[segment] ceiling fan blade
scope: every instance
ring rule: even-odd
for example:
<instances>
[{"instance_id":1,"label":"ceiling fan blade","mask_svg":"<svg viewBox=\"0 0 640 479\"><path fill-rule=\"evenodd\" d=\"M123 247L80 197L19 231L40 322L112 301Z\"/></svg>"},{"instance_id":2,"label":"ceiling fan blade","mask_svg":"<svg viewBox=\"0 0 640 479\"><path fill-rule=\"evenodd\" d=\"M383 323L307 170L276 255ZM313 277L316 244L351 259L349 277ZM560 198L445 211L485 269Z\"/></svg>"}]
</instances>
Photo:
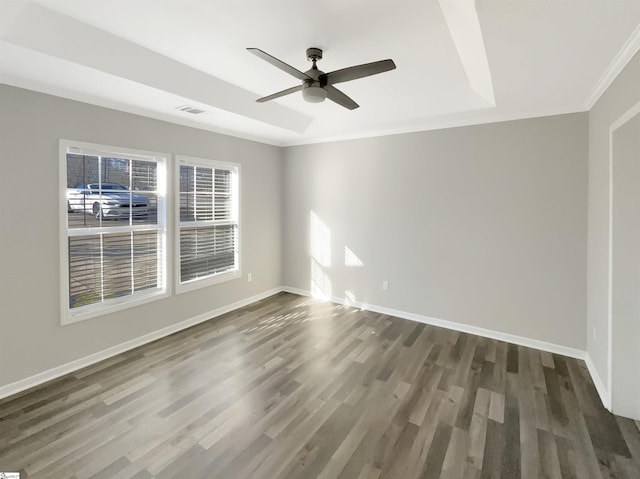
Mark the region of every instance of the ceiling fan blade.
<instances>
[{"instance_id":1,"label":"ceiling fan blade","mask_svg":"<svg viewBox=\"0 0 640 479\"><path fill-rule=\"evenodd\" d=\"M261 58L276 67L288 73L296 78L300 80L308 80L312 79L311 77L291 66L274 57L263 51L257 48L247 48L248 51Z\"/></svg>"},{"instance_id":2,"label":"ceiling fan blade","mask_svg":"<svg viewBox=\"0 0 640 479\"><path fill-rule=\"evenodd\" d=\"M331 100L340 105L350 110L358 108L359 106L354 100L349 97L344 93L338 89L328 84L325 88L327 92L327 97Z\"/></svg>"},{"instance_id":3,"label":"ceiling fan blade","mask_svg":"<svg viewBox=\"0 0 640 479\"><path fill-rule=\"evenodd\" d=\"M264 102L290 94L299 91L301 91L303 87L302 85L298 85L282 91L275 93L271 95L260 98L255 101L259 102Z\"/></svg>"},{"instance_id":4,"label":"ceiling fan blade","mask_svg":"<svg viewBox=\"0 0 640 479\"><path fill-rule=\"evenodd\" d=\"M383 60L346 68L327 73L320 76L321 82L326 82L326 84L334 84L357 79L369 76L395 69L397 67L391 58L386 60Z\"/></svg>"}]
</instances>

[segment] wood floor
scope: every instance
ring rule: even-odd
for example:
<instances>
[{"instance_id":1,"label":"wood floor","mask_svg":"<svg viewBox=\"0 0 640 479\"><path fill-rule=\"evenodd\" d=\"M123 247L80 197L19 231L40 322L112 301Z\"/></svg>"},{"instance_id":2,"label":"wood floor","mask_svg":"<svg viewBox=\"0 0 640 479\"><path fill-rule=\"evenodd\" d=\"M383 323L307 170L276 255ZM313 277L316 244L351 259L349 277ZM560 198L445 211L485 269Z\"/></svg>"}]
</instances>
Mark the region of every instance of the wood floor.
<instances>
[{"instance_id":1,"label":"wood floor","mask_svg":"<svg viewBox=\"0 0 640 479\"><path fill-rule=\"evenodd\" d=\"M284 293L105 361L0 403L0 471L21 471L21 478L344 478L363 479L396 478L626 478L640 478L640 433L633 421L613 416L604 410L583 362L501 342Z\"/></svg>"}]
</instances>

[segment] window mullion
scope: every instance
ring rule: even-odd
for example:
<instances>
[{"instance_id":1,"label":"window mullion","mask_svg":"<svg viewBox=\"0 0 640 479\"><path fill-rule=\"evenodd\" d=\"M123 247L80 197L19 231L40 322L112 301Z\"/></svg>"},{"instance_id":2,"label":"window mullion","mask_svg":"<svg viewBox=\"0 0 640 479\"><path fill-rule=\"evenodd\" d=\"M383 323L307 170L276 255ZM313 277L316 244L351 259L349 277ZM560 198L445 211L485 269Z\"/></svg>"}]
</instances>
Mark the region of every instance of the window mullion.
<instances>
[{"instance_id":1,"label":"window mullion","mask_svg":"<svg viewBox=\"0 0 640 479\"><path fill-rule=\"evenodd\" d=\"M135 274L134 270L135 266L134 265L135 261L134 252L135 245L134 240L134 233L132 230L130 233L130 273L131 291L133 295L136 292L135 287Z\"/></svg>"},{"instance_id":2,"label":"window mullion","mask_svg":"<svg viewBox=\"0 0 640 479\"><path fill-rule=\"evenodd\" d=\"M193 219L197 221L198 220L197 209L197 167L194 166L193 169Z\"/></svg>"},{"instance_id":3,"label":"window mullion","mask_svg":"<svg viewBox=\"0 0 640 479\"><path fill-rule=\"evenodd\" d=\"M104 234L99 234L100 240L100 279L101 285L100 290L101 288L100 294L101 300L103 303L105 298L104 295L104 281L105 277L104 264Z\"/></svg>"},{"instance_id":4,"label":"window mullion","mask_svg":"<svg viewBox=\"0 0 640 479\"><path fill-rule=\"evenodd\" d=\"M102 156L98 156L98 183L99 187L98 192L98 201L100 201L101 203L102 195L101 191L102 189ZM99 227L103 226L102 225L102 221L103 219L101 214L98 219L99 223ZM88 195L84 195L86 199L86 197ZM87 185L84 186L87 187Z\"/></svg>"}]
</instances>

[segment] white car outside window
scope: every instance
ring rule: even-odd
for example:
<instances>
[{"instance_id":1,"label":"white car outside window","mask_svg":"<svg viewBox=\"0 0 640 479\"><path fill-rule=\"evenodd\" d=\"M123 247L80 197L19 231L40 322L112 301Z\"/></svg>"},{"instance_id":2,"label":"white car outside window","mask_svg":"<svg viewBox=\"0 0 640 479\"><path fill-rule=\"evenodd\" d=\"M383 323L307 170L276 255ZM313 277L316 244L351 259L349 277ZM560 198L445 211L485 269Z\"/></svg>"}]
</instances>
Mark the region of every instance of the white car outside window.
<instances>
[{"instance_id":1,"label":"white car outside window","mask_svg":"<svg viewBox=\"0 0 640 479\"><path fill-rule=\"evenodd\" d=\"M144 195L130 191L126 186L116 183L90 183L85 185L80 183L74 188L67 188L67 204L69 212L89 212L97 218L115 218L113 219L146 216L148 212L148 198Z\"/></svg>"}]
</instances>

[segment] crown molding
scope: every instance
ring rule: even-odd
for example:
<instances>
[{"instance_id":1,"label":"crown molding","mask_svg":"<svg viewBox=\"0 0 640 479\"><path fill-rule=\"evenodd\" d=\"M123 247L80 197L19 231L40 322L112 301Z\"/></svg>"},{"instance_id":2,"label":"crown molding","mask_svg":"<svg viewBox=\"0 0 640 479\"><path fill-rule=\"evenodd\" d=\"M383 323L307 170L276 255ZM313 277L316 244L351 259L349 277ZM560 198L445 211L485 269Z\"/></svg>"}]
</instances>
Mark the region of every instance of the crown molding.
<instances>
[{"instance_id":1,"label":"crown molding","mask_svg":"<svg viewBox=\"0 0 640 479\"><path fill-rule=\"evenodd\" d=\"M629 62L640 49L640 26L639 24L618 53L614 58L590 92L585 100L584 107L587 111L591 109L602 95L609 87Z\"/></svg>"}]
</instances>

